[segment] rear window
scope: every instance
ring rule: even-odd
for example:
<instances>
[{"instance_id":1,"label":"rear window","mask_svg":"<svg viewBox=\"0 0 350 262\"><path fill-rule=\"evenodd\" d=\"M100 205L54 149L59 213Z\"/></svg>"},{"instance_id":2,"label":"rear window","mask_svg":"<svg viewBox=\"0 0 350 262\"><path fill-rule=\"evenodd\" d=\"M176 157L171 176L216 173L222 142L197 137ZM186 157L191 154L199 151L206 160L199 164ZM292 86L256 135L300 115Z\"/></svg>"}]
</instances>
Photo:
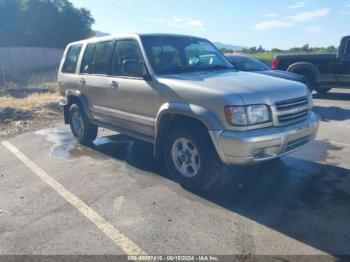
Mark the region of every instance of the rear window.
<instances>
[{"instance_id":1,"label":"rear window","mask_svg":"<svg viewBox=\"0 0 350 262\"><path fill-rule=\"evenodd\" d=\"M350 56L350 41L349 39L346 43L345 55L346 54Z\"/></svg>"},{"instance_id":2,"label":"rear window","mask_svg":"<svg viewBox=\"0 0 350 262\"><path fill-rule=\"evenodd\" d=\"M72 45L74 46L70 46L67 52L66 58L63 66L62 71L64 73L75 73L79 57L82 47L82 45Z\"/></svg>"},{"instance_id":3,"label":"rear window","mask_svg":"<svg viewBox=\"0 0 350 262\"><path fill-rule=\"evenodd\" d=\"M254 72L257 71L266 71L271 70L267 65L256 59L251 57L239 56L229 56L228 59L230 60L237 70L242 71Z\"/></svg>"}]
</instances>

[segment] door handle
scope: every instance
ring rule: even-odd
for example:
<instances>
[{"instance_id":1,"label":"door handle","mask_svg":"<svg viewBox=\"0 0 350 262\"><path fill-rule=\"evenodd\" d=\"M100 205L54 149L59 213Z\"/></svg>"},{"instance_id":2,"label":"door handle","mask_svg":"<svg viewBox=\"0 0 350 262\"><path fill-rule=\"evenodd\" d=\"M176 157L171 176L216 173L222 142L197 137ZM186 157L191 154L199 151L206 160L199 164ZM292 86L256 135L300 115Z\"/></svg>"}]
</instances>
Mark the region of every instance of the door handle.
<instances>
[{"instance_id":1,"label":"door handle","mask_svg":"<svg viewBox=\"0 0 350 262\"><path fill-rule=\"evenodd\" d=\"M110 81L110 88L116 89L117 87L118 89L118 82L113 80L114 81Z\"/></svg>"},{"instance_id":2,"label":"door handle","mask_svg":"<svg viewBox=\"0 0 350 262\"><path fill-rule=\"evenodd\" d=\"M80 79L80 84L84 86L85 84L86 86L86 80L83 78Z\"/></svg>"}]
</instances>

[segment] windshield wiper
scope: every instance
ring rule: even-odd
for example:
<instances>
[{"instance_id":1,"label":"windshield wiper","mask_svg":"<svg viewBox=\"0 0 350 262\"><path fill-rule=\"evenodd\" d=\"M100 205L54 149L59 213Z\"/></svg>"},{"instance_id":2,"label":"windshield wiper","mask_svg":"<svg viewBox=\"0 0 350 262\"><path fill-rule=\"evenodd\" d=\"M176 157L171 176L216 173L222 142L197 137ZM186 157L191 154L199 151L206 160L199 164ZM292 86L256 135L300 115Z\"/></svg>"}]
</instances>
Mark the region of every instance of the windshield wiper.
<instances>
[{"instance_id":1,"label":"windshield wiper","mask_svg":"<svg viewBox=\"0 0 350 262\"><path fill-rule=\"evenodd\" d=\"M169 69L158 70L158 74L174 74L181 73L185 71L186 70L182 67L176 66L178 67L174 67Z\"/></svg>"},{"instance_id":2,"label":"windshield wiper","mask_svg":"<svg viewBox=\"0 0 350 262\"><path fill-rule=\"evenodd\" d=\"M203 68L199 68L204 71L210 71L225 70L235 70L235 68L226 66L215 65L217 66Z\"/></svg>"},{"instance_id":3,"label":"windshield wiper","mask_svg":"<svg viewBox=\"0 0 350 262\"><path fill-rule=\"evenodd\" d=\"M232 67L224 66L216 65L218 66L206 67L200 67L196 68L196 67L191 68L185 67L175 67L170 69L166 69L158 71L158 74L170 74L187 73L192 72L209 71L226 70L230 70L237 71L236 69Z\"/></svg>"}]
</instances>

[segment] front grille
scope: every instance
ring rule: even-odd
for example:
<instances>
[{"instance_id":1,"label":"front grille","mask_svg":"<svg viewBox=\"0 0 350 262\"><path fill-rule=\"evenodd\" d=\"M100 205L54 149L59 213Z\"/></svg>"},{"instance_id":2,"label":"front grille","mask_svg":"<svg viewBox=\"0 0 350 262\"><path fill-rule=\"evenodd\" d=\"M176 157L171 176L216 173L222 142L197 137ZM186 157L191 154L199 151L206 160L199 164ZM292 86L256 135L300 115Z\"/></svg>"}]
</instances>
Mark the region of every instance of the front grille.
<instances>
[{"instance_id":1,"label":"front grille","mask_svg":"<svg viewBox=\"0 0 350 262\"><path fill-rule=\"evenodd\" d=\"M278 111L283 111L300 106L303 106L308 105L308 98L306 97L301 97L299 98L278 102L275 104Z\"/></svg>"},{"instance_id":2,"label":"front grille","mask_svg":"<svg viewBox=\"0 0 350 262\"><path fill-rule=\"evenodd\" d=\"M297 120L301 118L305 118L308 114L308 110L305 110L298 113L295 113L289 114L278 116L278 119L279 123L283 123L288 122L295 120Z\"/></svg>"},{"instance_id":3,"label":"front grille","mask_svg":"<svg viewBox=\"0 0 350 262\"><path fill-rule=\"evenodd\" d=\"M282 101L275 103L275 110L277 125L286 125L292 123L298 122L303 120L306 119L309 113L309 104L308 97L300 97L298 98Z\"/></svg>"},{"instance_id":4,"label":"front grille","mask_svg":"<svg viewBox=\"0 0 350 262\"><path fill-rule=\"evenodd\" d=\"M286 148L286 152L293 150L306 144L309 142L310 138L309 136L305 136L307 137L303 137L299 139L289 142L288 143Z\"/></svg>"}]
</instances>

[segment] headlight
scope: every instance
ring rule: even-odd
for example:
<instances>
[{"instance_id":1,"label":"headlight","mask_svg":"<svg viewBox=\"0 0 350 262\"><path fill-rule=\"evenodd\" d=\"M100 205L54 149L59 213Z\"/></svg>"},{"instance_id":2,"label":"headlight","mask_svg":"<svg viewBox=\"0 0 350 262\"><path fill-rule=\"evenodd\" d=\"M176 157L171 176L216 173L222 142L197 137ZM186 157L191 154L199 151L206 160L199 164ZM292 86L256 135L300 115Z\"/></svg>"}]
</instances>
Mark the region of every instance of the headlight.
<instances>
[{"instance_id":1,"label":"headlight","mask_svg":"<svg viewBox=\"0 0 350 262\"><path fill-rule=\"evenodd\" d=\"M308 97L309 109L311 110L312 109L314 105L313 102L313 98L312 94L309 90L308 88Z\"/></svg>"},{"instance_id":2,"label":"headlight","mask_svg":"<svg viewBox=\"0 0 350 262\"><path fill-rule=\"evenodd\" d=\"M233 125L241 126L252 125L268 122L269 122L271 118L268 106L264 105L252 105L250 106L229 106L225 108L226 117L228 122Z\"/></svg>"}]
</instances>

